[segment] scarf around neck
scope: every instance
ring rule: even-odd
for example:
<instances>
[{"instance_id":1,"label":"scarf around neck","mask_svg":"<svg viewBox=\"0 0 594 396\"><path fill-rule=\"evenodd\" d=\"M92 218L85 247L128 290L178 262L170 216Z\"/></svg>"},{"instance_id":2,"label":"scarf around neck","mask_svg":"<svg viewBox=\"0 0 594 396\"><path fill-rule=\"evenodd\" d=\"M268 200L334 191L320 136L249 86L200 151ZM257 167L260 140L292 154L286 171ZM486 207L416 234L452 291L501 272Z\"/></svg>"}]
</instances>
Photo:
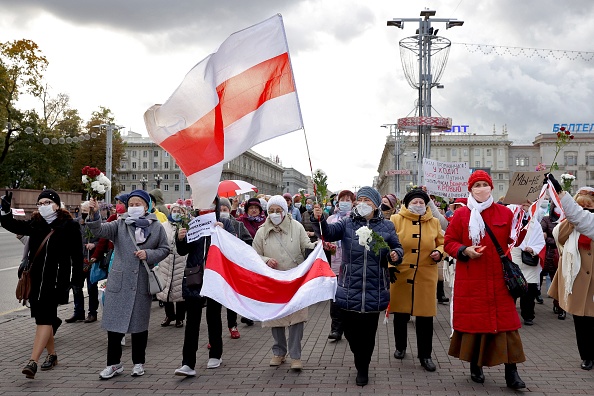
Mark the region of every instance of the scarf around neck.
<instances>
[{"instance_id":1,"label":"scarf around neck","mask_svg":"<svg viewBox=\"0 0 594 396\"><path fill-rule=\"evenodd\" d=\"M471 240L473 245L475 246L479 245L481 240L485 235L485 224L481 214L483 210L487 209L492 205L494 201L491 195L488 200L479 204L470 193L469 195L467 205L467 206L471 211L469 226L469 237Z\"/></svg>"},{"instance_id":2,"label":"scarf around neck","mask_svg":"<svg viewBox=\"0 0 594 396\"><path fill-rule=\"evenodd\" d=\"M156 217L150 215L144 215L138 218L126 217L125 220L125 224L134 226L135 230L134 234L135 234L136 243L139 244L144 243L150 234L148 228L152 222L156 221Z\"/></svg>"}]
</instances>

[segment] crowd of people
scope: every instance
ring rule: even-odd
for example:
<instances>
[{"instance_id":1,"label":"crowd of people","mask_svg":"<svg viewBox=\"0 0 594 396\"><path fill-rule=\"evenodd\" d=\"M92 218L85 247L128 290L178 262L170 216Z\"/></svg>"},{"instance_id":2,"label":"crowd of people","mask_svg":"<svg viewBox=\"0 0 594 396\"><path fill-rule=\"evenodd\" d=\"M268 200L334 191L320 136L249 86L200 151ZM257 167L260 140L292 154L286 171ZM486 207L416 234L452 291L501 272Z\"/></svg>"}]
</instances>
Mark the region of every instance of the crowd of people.
<instances>
[{"instance_id":1,"label":"crowd of people","mask_svg":"<svg viewBox=\"0 0 594 396\"><path fill-rule=\"evenodd\" d=\"M526 387L516 366L526 360L519 327L535 325L535 304L543 302L541 291L546 280L558 319L563 321L569 312L573 317L582 370L591 370L594 365L594 263L592 257L594 230L594 188L581 187L574 197L565 192L550 173L544 180L552 184L560 199L555 207L552 198L539 208L530 200L519 205L506 205L494 201L492 180L487 172L476 170L468 180L468 197L442 202L422 188L412 188L401 200L393 194L382 195L369 185L355 191L343 190L323 201L303 194L253 197L244 202L217 196L208 208L193 208L187 200L165 205L161 192L138 190L117 196L111 217L101 219L99 203L94 199L81 203L77 218L62 208L58 193L47 188L38 196L37 207L30 220L16 220L11 213L11 192L2 197L0 222L5 229L18 235L25 244L25 254L31 264L32 287L28 302L37 327L30 359L21 372L34 379L43 350L48 354L40 369L49 371L59 362L53 336L62 322L57 313L57 305L67 303L70 288L74 297L74 311L66 323L98 321L99 300L96 275L89 270L100 264L107 278L100 326L107 331L106 366L98 375L105 380L123 372L122 351L126 333L132 336L132 376L144 376L151 305L157 299L164 308L163 327L184 328L181 364L173 373L179 376L195 376L202 311L206 307L209 357L205 368L214 370L223 363L222 304L201 294L211 238L207 235L188 242L189 221L195 216L214 212L217 225L252 247L268 267L283 272L299 266L318 243L323 243L328 263L338 280L335 298L330 304L330 343L346 338L354 359L357 385L364 386L369 382L369 368L381 314L386 312L392 316L395 346L393 357L402 360L406 356L408 323L414 316L416 336L416 357L427 372L438 370L433 358L433 323L438 303L450 304L452 330L448 355L470 363L470 380L482 384L486 379L482 368L504 364L506 386L515 390ZM270 366L279 367L290 357L290 370L303 370L302 343L309 311L306 307L282 318L260 323L272 331ZM518 265L529 287L518 303L507 289L498 246ZM227 325L231 339L240 338L236 313L227 307ZM164 281L160 293L150 294L148 278L155 269ZM453 289L449 300L444 287L444 274ZM86 312L82 287L86 280L89 299ZM240 321L251 327L255 321L245 316Z\"/></svg>"}]
</instances>

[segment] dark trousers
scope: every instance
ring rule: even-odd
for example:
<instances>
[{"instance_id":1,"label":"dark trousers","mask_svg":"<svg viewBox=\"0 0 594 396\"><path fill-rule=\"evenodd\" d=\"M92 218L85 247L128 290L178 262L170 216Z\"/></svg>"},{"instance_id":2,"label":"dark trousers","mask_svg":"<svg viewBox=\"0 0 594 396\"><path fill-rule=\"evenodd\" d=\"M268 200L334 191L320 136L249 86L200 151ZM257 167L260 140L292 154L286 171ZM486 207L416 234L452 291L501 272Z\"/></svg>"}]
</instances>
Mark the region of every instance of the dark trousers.
<instances>
[{"instance_id":1,"label":"dark trousers","mask_svg":"<svg viewBox=\"0 0 594 396\"><path fill-rule=\"evenodd\" d=\"M122 333L108 331L107 367L121 362L122 351L121 340L125 335ZM131 334L132 342L132 360L133 364L145 364L145 354L148 338L148 330L143 332Z\"/></svg>"},{"instance_id":2,"label":"dark trousers","mask_svg":"<svg viewBox=\"0 0 594 396\"><path fill-rule=\"evenodd\" d=\"M418 358L421 359L426 359L431 358L432 350L433 324L433 317L426 317L416 316L415 323L417 340ZM407 324L410 319L411 314L399 313L394 313L394 335L397 350L402 351L406 349L407 345Z\"/></svg>"},{"instance_id":3,"label":"dark trousers","mask_svg":"<svg viewBox=\"0 0 594 396\"><path fill-rule=\"evenodd\" d=\"M196 355L198 348L198 342L204 301L201 297L200 299L186 299L185 303L186 305L187 320L186 322L182 356L182 365L186 365L193 369L195 368L196 360Z\"/></svg>"},{"instance_id":4,"label":"dark trousers","mask_svg":"<svg viewBox=\"0 0 594 396\"><path fill-rule=\"evenodd\" d=\"M521 315L524 320L531 320L535 318L535 299L538 295L539 290L538 289L539 284L535 283L528 283L528 292L524 296L520 297L520 303Z\"/></svg>"},{"instance_id":5,"label":"dark trousers","mask_svg":"<svg viewBox=\"0 0 594 396\"><path fill-rule=\"evenodd\" d=\"M215 358L220 359L223 351L222 334L221 304L214 300L207 297L206 315L208 334L209 342L211 346L209 353L209 358Z\"/></svg>"},{"instance_id":6,"label":"dark trousers","mask_svg":"<svg viewBox=\"0 0 594 396\"><path fill-rule=\"evenodd\" d=\"M342 310L334 301L330 301L330 313L331 321L331 332L335 332L341 335L343 334L342 317Z\"/></svg>"},{"instance_id":7,"label":"dark trousers","mask_svg":"<svg viewBox=\"0 0 594 396\"><path fill-rule=\"evenodd\" d=\"M376 335L380 312L362 313L352 311L342 310L342 321L345 338L348 340L350 348L354 356L355 367L362 372L367 373L375 345Z\"/></svg>"},{"instance_id":8,"label":"dark trousers","mask_svg":"<svg viewBox=\"0 0 594 396\"><path fill-rule=\"evenodd\" d=\"M185 320L186 308L185 301L180 301L175 303L171 302L163 302L164 305L166 316L171 319L175 319L177 321L181 321Z\"/></svg>"},{"instance_id":9,"label":"dark trousers","mask_svg":"<svg viewBox=\"0 0 594 396\"><path fill-rule=\"evenodd\" d=\"M96 317L99 303L98 298L98 287L97 283L91 285L90 278L90 270L86 274L86 281L87 285L89 310L88 313ZM83 292L82 287L72 286L74 305L74 315L78 317L85 317L84 296Z\"/></svg>"},{"instance_id":10,"label":"dark trousers","mask_svg":"<svg viewBox=\"0 0 594 396\"><path fill-rule=\"evenodd\" d=\"M586 316L579 316L573 315L574 324L576 335L576 339L579 353L582 360L594 360L594 317Z\"/></svg>"}]
</instances>

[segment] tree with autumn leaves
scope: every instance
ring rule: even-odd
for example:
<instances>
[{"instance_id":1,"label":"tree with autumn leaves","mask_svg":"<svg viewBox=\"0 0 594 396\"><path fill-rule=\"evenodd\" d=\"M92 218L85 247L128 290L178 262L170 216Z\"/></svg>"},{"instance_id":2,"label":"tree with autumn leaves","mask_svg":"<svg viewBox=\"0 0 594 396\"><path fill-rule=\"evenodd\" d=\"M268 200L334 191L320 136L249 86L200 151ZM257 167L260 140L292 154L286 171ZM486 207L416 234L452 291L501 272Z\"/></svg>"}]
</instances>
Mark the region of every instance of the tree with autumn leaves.
<instances>
[{"instance_id":1,"label":"tree with autumn leaves","mask_svg":"<svg viewBox=\"0 0 594 396\"><path fill-rule=\"evenodd\" d=\"M42 189L45 185L63 191L84 191L80 181L80 170L85 166L105 168L106 140L105 131L92 127L104 123L112 123L116 120L109 108L103 107L92 113L90 119L85 122L76 109L71 108L68 95L61 93L53 97L44 78L44 73L49 63L35 42L28 40L16 40L11 42L0 43L0 187ZM118 131L113 134L113 160L112 167L115 177L124 149L124 144ZM18 102L21 96L29 95L40 101L40 110L18 108ZM50 139L54 138L64 143L44 145L41 140L46 137ZM85 139L71 142L73 137L80 137L93 134L97 138ZM117 183L113 183L113 190L116 194L118 189Z\"/></svg>"}]
</instances>

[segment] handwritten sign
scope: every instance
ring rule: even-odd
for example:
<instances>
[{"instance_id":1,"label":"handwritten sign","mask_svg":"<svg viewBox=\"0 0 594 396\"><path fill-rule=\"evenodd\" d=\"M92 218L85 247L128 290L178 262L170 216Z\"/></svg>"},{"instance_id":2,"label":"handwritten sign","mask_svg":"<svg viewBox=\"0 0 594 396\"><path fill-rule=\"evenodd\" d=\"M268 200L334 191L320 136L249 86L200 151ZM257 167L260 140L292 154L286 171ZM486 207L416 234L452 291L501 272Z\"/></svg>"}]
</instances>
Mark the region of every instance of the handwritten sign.
<instances>
[{"instance_id":1,"label":"handwritten sign","mask_svg":"<svg viewBox=\"0 0 594 396\"><path fill-rule=\"evenodd\" d=\"M544 172L515 172L510 180L510 184L503 203L510 204L521 204L528 200L532 202L537 200L543 184L544 176Z\"/></svg>"},{"instance_id":2,"label":"handwritten sign","mask_svg":"<svg viewBox=\"0 0 594 396\"><path fill-rule=\"evenodd\" d=\"M442 197L453 198L463 198L468 196L468 179L470 175L469 167L467 162L445 162L424 158L423 161L423 167L424 179L428 194Z\"/></svg>"},{"instance_id":3,"label":"handwritten sign","mask_svg":"<svg viewBox=\"0 0 594 396\"><path fill-rule=\"evenodd\" d=\"M200 216L199 216L190 221L189 225L189 229L187 233L187 242L189 243L194 241L198 239L203 236L207 236L212 234L216 221L216 214L213 212Z\"/></svg>"}]
</instances>

